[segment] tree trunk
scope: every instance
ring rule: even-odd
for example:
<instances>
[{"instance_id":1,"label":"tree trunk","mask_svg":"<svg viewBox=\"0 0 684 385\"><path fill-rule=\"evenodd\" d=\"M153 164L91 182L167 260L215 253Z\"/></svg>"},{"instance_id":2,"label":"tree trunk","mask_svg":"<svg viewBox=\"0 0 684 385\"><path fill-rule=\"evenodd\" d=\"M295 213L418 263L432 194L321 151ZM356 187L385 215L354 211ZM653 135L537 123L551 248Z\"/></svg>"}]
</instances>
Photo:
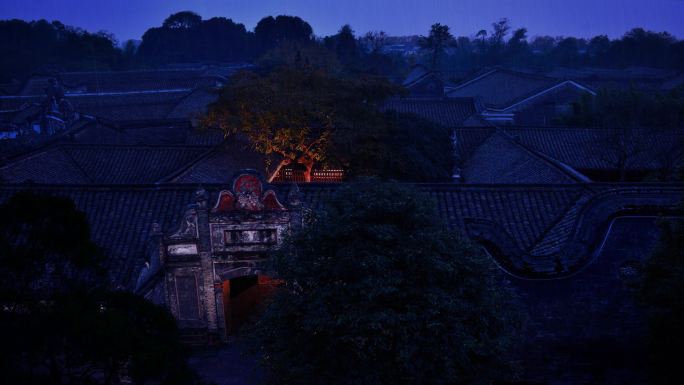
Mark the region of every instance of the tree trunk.
<instances>
[{"instance_id":1,"label":"tree trunk","mask_svg":"<svg viewBox=\"0 0 684 385\"><path fill-rule=\"evenodd\" d=\"M310 183L311 181L312 175L313 161L308 161L303 163L306 168L305 172L304 173L304 178L306 183Z\"/></svg>"},{"instance_id":2,"label":"tree trunk","mask_svg":"<svg viewBox=\"0 0 684 385\"><path fill-rule=\"evenodd\" d=\"M267 181L268 183L272 183L273 181L278 175L281 169L285 166L290 164L290 159L286 158L282 160L281 160L275 170L268 176Z\"/></svg>"}]
</instances>

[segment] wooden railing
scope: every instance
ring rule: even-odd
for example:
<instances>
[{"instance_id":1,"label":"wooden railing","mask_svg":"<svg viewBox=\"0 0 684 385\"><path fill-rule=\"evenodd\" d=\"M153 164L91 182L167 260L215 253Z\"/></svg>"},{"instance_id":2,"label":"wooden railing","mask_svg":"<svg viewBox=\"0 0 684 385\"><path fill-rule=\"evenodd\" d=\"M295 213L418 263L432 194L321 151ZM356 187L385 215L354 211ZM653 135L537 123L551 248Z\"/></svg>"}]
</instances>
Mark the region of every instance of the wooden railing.
<instances>
[{"instance_id":1,"label":"wooden railing","mask_svg":"<svg viewBox=\"0 0 684 385\"><path fill-rule=\"evenodd\" d=\"M311 183L339 183L343 181L344 177L344 171L340 169L328 169L326 170L312 170L311 179ZM273 182L285 182L306 183L304 175L304 170L285 169L281 169L278 175L273 180Z\"/></svg>"}]
</instances>

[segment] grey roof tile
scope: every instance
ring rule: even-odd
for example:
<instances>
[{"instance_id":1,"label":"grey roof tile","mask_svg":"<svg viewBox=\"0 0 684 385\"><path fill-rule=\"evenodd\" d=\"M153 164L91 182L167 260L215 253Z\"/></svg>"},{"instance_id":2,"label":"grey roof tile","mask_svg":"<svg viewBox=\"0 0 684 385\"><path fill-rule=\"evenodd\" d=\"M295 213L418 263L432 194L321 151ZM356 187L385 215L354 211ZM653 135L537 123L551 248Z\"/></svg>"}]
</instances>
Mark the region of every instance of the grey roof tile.
<instances>
[{"instance_id":1,"label":"grey roof tile","mask_svg":"<svg viewBox=\"0 0 684 385\"><path fill-rule=\"evenodd\" d=\"M549 88L559 83L559 80L548 77L521 72L500 68L491 69L480 71L470 78L451 88L446 94L450 97L468 97L479 98L486 106L494 108L505 108L510 106L516 102Z\"/></svg>"},{"instance_id":2,"label":"grey roof tile","mask_svg":"<svg viewBox=\"0 0 684 385\"><path fill-rule=\"evenodd\" d=\"M614 169L618 168L620 156L625 160L627 170L654 170L673 162L682 157L684 149L684 129L634 129L539 127L504 127L503 130L518 139L520 143L533 150L562 162L578 170L591 170Z\"/></svg>"},{"instance_id":3,"label":"grey roof tile","mask_svg":"<svg viewBox=\"0 0 684 385\"><path fill-rule=\"evenodd\" d=\"M507 135L503 133L494 133L480 145L466 162L462 170L463 182L468 183L535 184L564 184L578 182L569 173L531 152L516 143Z\"/></svg>"},{"instance_id":4,"label":"grey roof tile","mask_svg":"<svg viewBox=\"0 0 684 385\"><path fill-rule=\"evenodd\" d=\"M58 184L70 183L119 184L135 184L156 183L185 166L190 164L204 154L211 150L211 147L201 146L139 146L117 145L90 145L58 143L14 160L0 168L0 178L10 183L22 183L28 181Z\"/></svg>"},{"instance_id":5,"label":"grey roof tile","mask_svg":"<svg viewBox=\"0 0 684 385\"><path fill-rule=\"evenodd\" d=\"M438 98L393 98L386 101L381 108L383 110L416 115L421 118L446 127L453 127L460 126L470 117L476 113L474 101L470 98L454 98L450 99Z\"/></svg>"}]
</instances>

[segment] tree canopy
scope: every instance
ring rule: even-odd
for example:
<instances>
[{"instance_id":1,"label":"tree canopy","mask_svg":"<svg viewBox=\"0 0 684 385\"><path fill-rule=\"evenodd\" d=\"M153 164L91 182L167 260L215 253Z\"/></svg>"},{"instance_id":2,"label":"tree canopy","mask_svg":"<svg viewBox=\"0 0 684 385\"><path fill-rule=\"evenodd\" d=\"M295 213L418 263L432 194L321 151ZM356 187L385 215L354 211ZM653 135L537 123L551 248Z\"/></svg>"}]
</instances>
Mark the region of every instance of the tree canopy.
<instances>
[{"instance_id":1,"label":"tree canopy","mask_svg":"<svg viewBox=\"0 0 684 385\"><path fill-rule=\"evenodd\" d=\"M313 30L310 25L299 17L283 15L280 15L275 18L271 16L265 17L258 22L254 30L255 37L262 50L273 48L279 43L286 41L304 41L313 39Z\"/></svg>"},{"instance_id":2,"label":"tree canopy","mask_svg":"<svg viewBox=\"0 0 684 385\"><path fill-rule=\"evenodd\" d=\"M498 283L488 259L481 249L454 233L445 230L439 222L428 197L396 183L382 183L374 179L365 179L340 188L305 230L288 239L275 257L275 269L286 283L257 323L253 335L255 343L274 382L281 384L484 384L514 379L513 368L508 353L516 320L510 306L509 292Z\"/></svg>"},{"instance_id":3,"label":"tree canopy","mask_svg":"<svg viewBox=\"0 0 684 385\"><path fill-rule=\"evenodd\" d=\"M431 58L430 62L432 70L437 70L437 65L441 56L445 54L446 49L455 46L455 41L453 35L449 32L449 28L447 25L443 25L439 23L435 23L431 27L428 37L422 37L419 41L421 48L428 50Z\"/></svg>"},{"instance_id":4,"label":"tree canopy","mask_svg":"<svg viewBox=\"0 0 684 385\"><path fill-rule=\"evenodd\" d=\"M19 385L54 384L115 384L126 378L137 384L197 384L197 377L187 366L185 353L180 343L175 321L168 311L130 293L111 290L103 269L100 250L91 240L87 219L69 199L21 191L0 206L0 341L0 370L6 382Z\"/></svg>"},{"instance_id":5,"label":"tree canopy","mask_svg":"<svg viewBox=\"0 0 684 385\"><path fill-rule=\"evenodd\" d=\"M681 370L681 363L676 353L684 343L684 333L681 327L684 322L684 226L681 221L663 223L661 240L659 246L644 267L639 294L641 301L645 308L649 325L649 362L651 366L651 383L661 385L679 383L684 381Z\"/></svg>"},{"instance_id":6,"label":"tree canopy","mask_svg":"<svg viewBox=\"0 0 684 385\"><path fill-rule=\"evenodd\" d=\"M305 178L309 181L313 167L342 167L349 176L372 175L418 181L443 181L448 179L451 167L449 130L414 117L380 112L380 104L388 97L401 91L386 81L372 77L346 77L334 76L322 70L303 67L281 68L262 75L252 72L237 73L222 91L219 100L210 107L204 121L205 125L219 127L230 135L245 135L256 151L264 155L273 167L268 169L269 181L276 177L280 169L286 166L296 166L305 168Z\"/></svg>"},{"instance_id":7,"label":"tree canopy","mask_svg":"<svg viewBox=\"0 0 684 385\"><path fill-rule=\"evenodd\" d=\"M614 40L602 34L589 39L568 36L558 37L539 35L530 38L525 27L513 28L512 22L505 18L492 23L491 30L481 29L465 36L453 37L448 26L439 23L433 24L427 37L410 36L390 37L371 32L358 39L350 26L344 24L336 35L316 37L310 24L298 17L285 15L263 17L251 32L243 25L224 16L204 20L193 11L181 11L168 16L160 26L149 28L143 36L139 47L128 43L120 47L112 35L106 32L90 33L78 28L66 26L59 22L8 20L0 21L0 53L5 58L0 65L0 82L19 81L33 73L83 70L92 71L154 67L183 62L252 62L280 47L280 52L289 54L283 47L309 43L325 49L353 72L367 72L388 76L403 76L409 67L417 62L448 72L466 72L493 65L505 65L544 71L559 66L585 66L615 68L639 66L684 70L684 42L668 33L635 28ZM417 56L383 52L381 47L398 43L423 47Z\"/></svg>"},{"instance_id":8,"label":"tree canopy","mask_svg":"<svg viewBox=\"0 0 684 385\"><path fill-rule=\"evenodd\" d=\"M15 20L0 20L0 82L7 82L13 79L19 81L35 72L45 72L57 70L99 70L120 68L120 53L116 46L117 42L112 35L105 32L91 33L78 28L67 26L57 21L50 22L43 20L28 22Z\"/></svg>"},{"instance_id":9,"label":"tree canopy","mask_svg":"<svg viewBox=\"0 0 684 385\"><path fill-rule=\"evenodd\" d=\"M155 65L184 62L221 61L228 62L250 60L256 52L250 43L254 40L242 24L233 22L230 18L216 17L203 21L200 16L192 12L184 11L169 16L160 27L150 28L144 34L137 52L137 58L142 64Z\"/></svg>"},{"instance_id":10,"label":"tree canopy","mask_svg":"<svg viewBox=\"0 0 684 385\"><path fill-rule=\"evenodd\" d=\"M194 12L190 11L183 11L171 15L163 21L162 27L172 29L190 29L195 28L200 25L202 20L201 16Z\"/></svg>"},{"instance_id":11,"label":"tree canopy","mask_svg":"<svg viewBox=\"0 0 684 385\"><path fill-rule=\"evenodd\" d=\"M681 128L684 124L684 89L676 89L666 92L643 92L633 89L625 91L609 90L600 90L595 98L584 97L574 104L572 113L565 118L565 124L583 126L595 126L628 128L659 127Z\"/></svg>"}]
</instances>

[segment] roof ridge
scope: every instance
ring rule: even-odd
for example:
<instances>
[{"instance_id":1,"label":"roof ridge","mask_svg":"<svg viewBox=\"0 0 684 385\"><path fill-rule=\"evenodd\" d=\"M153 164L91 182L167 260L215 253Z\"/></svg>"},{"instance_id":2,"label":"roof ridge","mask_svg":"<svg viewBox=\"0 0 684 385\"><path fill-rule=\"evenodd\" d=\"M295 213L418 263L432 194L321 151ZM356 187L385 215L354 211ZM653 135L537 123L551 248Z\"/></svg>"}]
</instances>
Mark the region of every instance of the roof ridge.
<instances>
[{"instance_id":1,"label":"roof ridge","mask_svg":"<svg viewBox=\"0 0 684 385\"><path fill-rule=\"evenodd\" d=\"M52 147L65 143L65 139L67 139L72 135L81 131L91 124L95 124L97 121L86 119L81 125L77 125L81 120L74 122L74 125L68 129L48 139L44 142L37 145L36 147L30 148L25 151L8 157L4 159L6 161L4 165L29 157L40 152L49 150Z\"/></svg>"},{"instance_id":2,"label":"roof ridge","mask_svg":"<svg viewBox=\"0 0 684 385\"><path fill-rule=\"evenodd\" d=\"M199 86L195 86L195 87L190 88L188 92L176 100L172 107L169 109L165 116L168 118L174 111L178 106L192 95L201 90L208 88L208 87Z\"/></svg>"},{"instance_id":3,"label":"roof ridge","mask_svg":"<svg viewBox=\"0 0 684 385\"><path fill-rule=\"evenodd\" d=\"M221 144L219 144L211 147L206 151L193 160L189 162L185 165L173 171L167 175L158 180L157 183L165 183L169 182L187 172L194 166L198 164L202 161L206 159L211 155L218 152L223 144L225 144L226 140L225 137Z\"/></svg>"},{"instance_id":4,"label":"roof ridge","mask_svg":"<svg viewBox=\"0 0 684 385\"><path fill-rule=\"evenodd\" d=\"M78 143L69 142L65 143L58 143L55 145L66 147L85 147L110 148L126 148L155 149L186 149L209 149L215 147L210 145L186 144L130 144L108 143Z\"/></svg>"},{"instance_id":5,"label":"roof ridge","mask_svg":"<svg viewBox=\"0 0 684 385\"><path fill-rule=\"evenodd\" d=\"M62 147L58 145L57 150L62 152L74 165L78 170L82 173L86 180L88 180L92 183L95 183L95 179L91 177L76 159L66 150Z\"/></svg>"},{"instance_id":6,"label":"roof ridge","mask_svg":"<svg viewBox=\"0 0 684 385\"><path fill-rule=\"evenodd\" d=\"M553 222L548 228L544 230L534 242L526 249L524 254L538 256L538 254L532 254L543 242L547 240L547 236L556 229L562 223L566 220L570 220L570 213L574 211L577 212L581 206L597 195L595 191L588 190L579 194L579 195L563 212L556 221ZM575 222L576 218L572 221Z\"/></svg>"},{"instance_id":7,"label":"roof ridge","mask_svg":"<svg viewBox=\"0 0 684 385\"><path fill-rule=\"evenodd\" d=\"M572 80L562 80L549 78L549 84L543 86L518 97L508 102L508 105L501 107L492 107L491 109L494 111L502 112L512 108L519 104L523 103L529 99L533 99L536 97L552 91L557 88L561 87L567 83L595 95L597 92L589 87ZM536 79L539 80L546 80L544 79Z\"/></svg>"},{"instance_id":8,"label":"roof ridge","mask_svg":"<svg viewBox=\"0 0 684 385\"><path fill-rule=\"evenodd\" d=\"M467 79L459 83L454 85L452 88L452 90L460 89L461 88L476 81L488 76L496 72L497 72L497 68L493 68L491 69L483 69L480 71L475 72L470 79Z\"/></svg>"},{"instance_id":9,"label":"roof ridge","mask_svg":"<svg viewBox=\"0 0 684 385\"><path fill-rule=\"evenodd\" d=\"M517 140L510 134L498 128L494 132L499 133L515 146L519 148L531 156L539 160L569 178L579 182L588 182L590 179L573 169L569 166L565 165L560 161L558 165L553 158L546 156L542 156L542 154L532 150Z\"/></svg>"},{"instance_id":10,"label":"roof ridge","mask_svg":"<svg viewBox=\"0 0 684 385\"><path fill-rule=\"evenodd\" d=\"M166 72L182 72L205 71L209 66L203 65L197 67L183 68L169 68L147 69L114 70L100 71L71 71L59 72L57 75L91 74L112 73L143 73ZM30 75L33 76L42 76L40 75Z\"/></svg>"},{"instance_id":11,"label":"roof ridge","mask_svg":"<svg viewBox=\"0 0 684 385\"><path fill-rule=\"evenodd\" d=\"M500 128L508 130L528 130L561 131L597 130L595 131L604 130L620 130L624 129L629 130L639 130L657 132L659 131L680 132L684 135L684 127L613 127L591 126L538 126L534 125L524 126L509 125Z\"/></svg>"}]
</instances>

